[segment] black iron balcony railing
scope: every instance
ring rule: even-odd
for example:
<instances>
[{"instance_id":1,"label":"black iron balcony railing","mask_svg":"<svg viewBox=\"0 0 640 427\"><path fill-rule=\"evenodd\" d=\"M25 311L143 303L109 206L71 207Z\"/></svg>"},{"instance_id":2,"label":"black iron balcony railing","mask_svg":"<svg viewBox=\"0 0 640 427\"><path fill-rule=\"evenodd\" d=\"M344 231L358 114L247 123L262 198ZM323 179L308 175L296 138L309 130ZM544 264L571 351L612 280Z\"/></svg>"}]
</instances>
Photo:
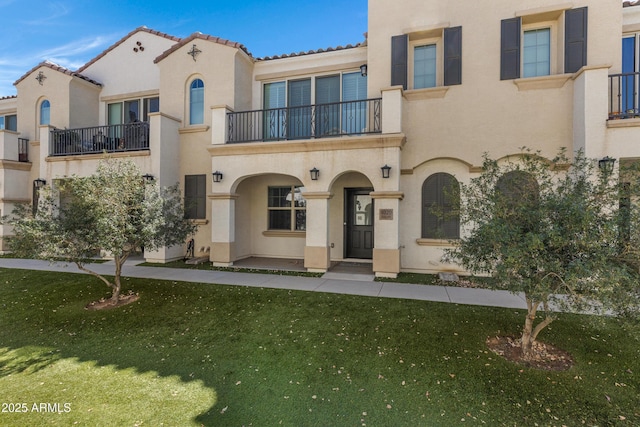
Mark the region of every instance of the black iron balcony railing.
<instances>
[{"instance_id":1,"label":"black iron balcony railing","mask_svg":"<svg viewBox=\"0 0 640 427\"><path fill-rule=\"evenodd\" d=\"M29 162L28 150L29 144L29 140L27 139L22 138L18 138L18 158L19 162Z\"/></svg>"},{"instance_id":2,"label":"black iron balcony railing","mask_svg":"<svg viewBox=\"0 0 640 427\"><path fill-rule=\"evenodd\" d=\"M346 135L358 135L376 133L381 133L381 98L365 100L282 108L229 113L227 117L228 133L227 143L288 140L334 137Z\"/></svg>"},{"instance_id":3,"label":"black iron balcony railing","mask_svg":"<svg viewBox=\"0 0 640 427\"><path fill-rule=\"evenodd\" d=\"M50 132L49 151L50 156L80 155L107 152L119 152L145 150L149 150L149 122L135 122L134 123L63 130L55 129Z\"/></svg>"},{"instance_id":4,"label":"black iron balcony railing","mask_svg":"<svg viewBox=\"0 0 640 427\"><path fill-rule=\"evenodd\" d=\"M609 76L609 119L622 119L640 117L640 110L638 92L640 81L640 73L636 72L634 73L629 73L613 74Z\"/></svg>"}]
</instances>

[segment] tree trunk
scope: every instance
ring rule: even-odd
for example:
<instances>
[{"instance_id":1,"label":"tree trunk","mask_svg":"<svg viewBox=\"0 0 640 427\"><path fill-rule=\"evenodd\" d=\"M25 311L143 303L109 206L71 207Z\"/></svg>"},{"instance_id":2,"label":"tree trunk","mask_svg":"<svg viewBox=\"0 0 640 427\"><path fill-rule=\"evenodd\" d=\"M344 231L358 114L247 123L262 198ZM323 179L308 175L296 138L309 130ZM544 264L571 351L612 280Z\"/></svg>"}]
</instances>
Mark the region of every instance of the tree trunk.
<instances>
[{"instance_id":1,"label":"tree trunk","mask_svg":"<svg viewBox=\"0 0 640 427\"><path fill-rule=\"evenodd\" d=\"M111 300L113 304L118 304L119 298L121 291L121 279L122 267L128 257L128 252L124 252L121 256L114 256L115 266L115 270L114 285Z\"/></svg>"},{"instance_id":2,"label":"tree trunk","mask_svg":"<svg viewBox=\"0 0 640 427\"><path fill-rule=\"evenodd\" d=\"M527 314L521 340L521 346L523 358L525 360L530 360L533 355L533 346L539 333L555 319L550 314L547 300L534 302L530 297L526 297L527 307ZM534 324L538 308L541 303L543 304L546 315L545 319L534 328Z\"/></svg>"}]
</instances>

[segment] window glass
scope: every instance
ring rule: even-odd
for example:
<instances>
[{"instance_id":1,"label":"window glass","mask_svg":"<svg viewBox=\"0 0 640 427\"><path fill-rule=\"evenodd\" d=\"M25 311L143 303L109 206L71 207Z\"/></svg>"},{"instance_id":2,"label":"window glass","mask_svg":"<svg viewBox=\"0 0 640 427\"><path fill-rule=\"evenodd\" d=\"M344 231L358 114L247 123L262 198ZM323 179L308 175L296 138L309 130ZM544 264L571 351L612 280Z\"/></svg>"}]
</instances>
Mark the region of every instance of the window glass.
<instances>
[{"instance_id":1,"label":"window glass","mask_svg":"<svg viewBox=\"0 0 640 427\"><path fill-rule=\"evenodd\" d=\"M431 45L417 46L414 49L414 89L427 88L436 86L436 44L429 44Z\"/></svg>"},{"instance_id":2,"label":"window glass","mask_svg":"<svg viewBox=\"0 0 640 427\"><path fill-rule=\"evenodd\" d=\"M40 108L40 125L49 125L50 123L50 102L47 100L45 100L41 103Z\"/></svg>"},{"instance_id":3,"label":"window glass","mask_svg":"<svg viewBox=\"0 0 640 427\"><path fill-rule=\"evenodd\" d=\"M271 230L279 230L302 231L306 230L306 201L302 195L306 188L299 186L283 186L281 187L268 187L268 228Z\"/></svg>"},{"instance_id":4,"label":"window glass","mask_svg":"<svg viewBox=\"0 0 640 427\"><path fill-rule=\"evenodd\" d=\"M360 72L343 74L343 80L342 99L344 103L342 111L342 132L349 134L358 133L366 129L367 123L367 102L365 101L367 97L367 76L362 76ZM351 102L351 101L364 100L361 102Z\"/></svg>"},{"instance_id":5,"label":"window glass","mask_svg":"<svg viewBox=\"0 0 640 427\"><path fill-rule=\"evenodd\" d=\"M204 84L202 80L196 79L191 83L190 88L190 124L204 124Z\"/></svg>"},{"instance_id":6,"label":"window glass","mask_svg":"<svg viewBox=\"0 0 640 427\"><path fill-rule=\"evenodd\" d=\"M550 74L550 28L544 28L542 29L532 30L524 32L523 49L523 77L545 76Z\"/></svg>"},{"instance_id":7,"label":"window glass","mask_svg":"<svg viewBox=\"0 0 640 427\"><path fill-rule=\"evenodd\" d=\"M0 116L0 130L3 130L5 125L4 126L5 121L4 116Z\"/></svg>"},{"instance_id":8,"label":"window glass","mask_svg":"<svg viewBox=\"0 0 640 427\"><path fill-rule=\"evenodd\" d=\"M184 204L185 218L192 219L206 219L206 175L202 174L203 175L185 175L185 189Z\"/></svg>"},{"instance_id":9,"label":"window glass","mask_svg":"<svg viewBox=\"0 0 640 427\"><path fill-rule=\"evenodd\" d=\"M423 185L422 192L423 207L422 214L422 238L455 239L459 238L459 223L460 223L458 211L459 199L459 185L457 180L451 175L444 173L436 173L427 178Z\"/></svg>"},{"instance_id":10,"label":"window glass","mask_svg":"<svg viewBox=\"0 0 640 427\"><path fill-rule=\"evenodd\" d=\"M17 115L9 115L5 116L5 128L6 130L17 131Z\"/></svg>"}]
</instances>

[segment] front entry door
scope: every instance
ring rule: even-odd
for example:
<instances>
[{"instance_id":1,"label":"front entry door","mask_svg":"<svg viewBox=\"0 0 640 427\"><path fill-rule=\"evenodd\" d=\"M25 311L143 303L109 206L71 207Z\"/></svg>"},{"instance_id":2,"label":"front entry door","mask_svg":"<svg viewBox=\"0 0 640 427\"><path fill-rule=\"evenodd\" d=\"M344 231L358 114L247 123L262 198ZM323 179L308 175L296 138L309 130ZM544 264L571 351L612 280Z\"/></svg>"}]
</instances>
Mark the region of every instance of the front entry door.
<instances>
[{"instance_id":1,"label":"front entry door","mask_svg":"<svg viewBox=\"0 0 640 427\"><path fill-rule=\"evenodd\" d=\"M374 189L345 189L345 258L371 259L373 254L374 222L374 202L369 193Z\"/></svg>"}]
</instances>

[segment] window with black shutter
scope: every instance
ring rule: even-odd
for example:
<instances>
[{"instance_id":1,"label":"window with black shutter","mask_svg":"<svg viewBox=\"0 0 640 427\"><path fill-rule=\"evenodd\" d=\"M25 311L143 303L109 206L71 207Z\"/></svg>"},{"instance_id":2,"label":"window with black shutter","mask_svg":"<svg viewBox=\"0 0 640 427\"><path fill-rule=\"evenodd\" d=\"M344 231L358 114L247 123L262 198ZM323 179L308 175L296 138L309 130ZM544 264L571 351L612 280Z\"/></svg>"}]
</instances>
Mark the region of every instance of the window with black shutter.
<instances>
[{"instance_id":1,"label":"window with black shutter","mask_svg":"<svg viewBox=\"0 0 640 427\"><path fill-rule=\"evenodd\" d=\"M444 86L458 85L462 83L462 27L456 27L452 28L444 28Z\"/></svg>"},{"instance_id":2,"label":"window with black shutter","mask_svg":"<svg viewBox=\"0 0 640 427\"><path fill-rule=\"evenodd\" d=\"M408 36L406 35L392 36L391 57L391 86L401 85L406 91L407 87L407 76L408 46Z\"/></svg>"},{"instance_id":3,"label":"window with black shutter","mask_svg":"<svg viewBox=\"0 0 640 427\"><path fill-rule=\"evenodd\" d=\"M206 219L206 175L186 175L185 178L184 208L185 214L185 218L190 219Z\"/></svg>"},{"instance_id":4,"label":"window with black shutter","mask_svg":"<svg viewBox=\"0 0 640 427\"><path fill-rule=\"evenodd\" d=\"M588 20L587 7L585 7L566 11L565 16L565 73L574 73L587 64L587 22Z\"/></svg>"}]
</instances>

